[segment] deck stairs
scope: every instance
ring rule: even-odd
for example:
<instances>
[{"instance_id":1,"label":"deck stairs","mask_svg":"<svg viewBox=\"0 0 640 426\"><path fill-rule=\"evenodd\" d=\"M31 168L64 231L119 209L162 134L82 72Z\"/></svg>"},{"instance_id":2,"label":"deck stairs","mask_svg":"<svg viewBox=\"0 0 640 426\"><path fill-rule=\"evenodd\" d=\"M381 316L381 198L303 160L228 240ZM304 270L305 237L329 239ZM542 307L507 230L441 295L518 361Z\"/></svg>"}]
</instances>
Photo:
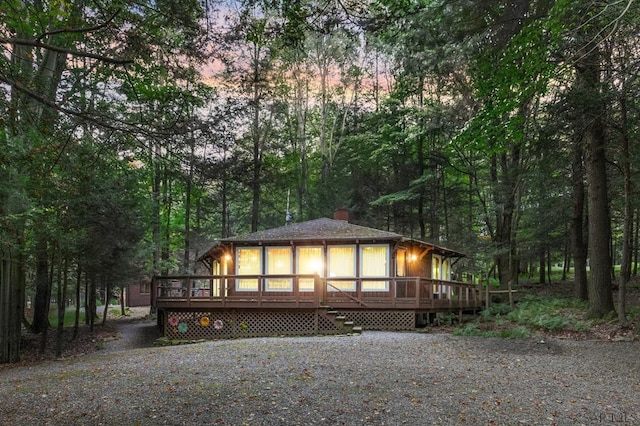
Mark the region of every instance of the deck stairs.
<instances>
[{"instance_id":1,"label":"deck stairs","mask_svg":"<svg viewBox=\"0 0 640 426\"><path fill-rule=\"evenodd\" d=\"M338 311L332 310L329 306L326 313L328 317L332 319L334 323L340 327L342 327L347 335L359 335L362 333L363 329L360 325L355 325L353 321L347 321L345 315L340 315Z\"/></svg>"}]
</instances>

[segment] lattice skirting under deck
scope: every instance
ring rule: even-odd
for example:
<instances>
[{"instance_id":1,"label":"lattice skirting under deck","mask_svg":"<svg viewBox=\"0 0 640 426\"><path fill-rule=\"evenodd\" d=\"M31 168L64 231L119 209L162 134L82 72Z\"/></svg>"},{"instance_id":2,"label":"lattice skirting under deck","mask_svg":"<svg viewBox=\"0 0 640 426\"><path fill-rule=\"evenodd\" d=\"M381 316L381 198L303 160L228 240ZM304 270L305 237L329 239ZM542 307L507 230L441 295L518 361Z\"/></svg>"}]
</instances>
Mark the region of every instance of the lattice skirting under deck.
<instances>
[{"instance_id":1,"label":"lattice skirting under deck","mask_svg":"<svg viewBox=\"0 0 640 426\"><path fill-rule=\"evenodd\" d=\"M416 326L416 316L415 312L411 310L391 311L341 311L337 315L344 315L347 321L352 321L355 325L359 325L365 330L413 330Z\"/></svg>"},{"instance_id":2,"label":"lattice skirting under deck","mask_svg":"<svg viewBox=\"0 0 640 426\"><path fill-rule=\"evenodd\" d=\"M322 311L266 311L244 310L231 310L227 311L203 311L197 312L175 311L164 311L158 314L163 315L164 335L170 339L188 340L207 339L218 339L244 337L263 337L281 335L296 335L337 334L346 332L342 322L335 320L335 316Z\"/></svg>"}]
</instances>

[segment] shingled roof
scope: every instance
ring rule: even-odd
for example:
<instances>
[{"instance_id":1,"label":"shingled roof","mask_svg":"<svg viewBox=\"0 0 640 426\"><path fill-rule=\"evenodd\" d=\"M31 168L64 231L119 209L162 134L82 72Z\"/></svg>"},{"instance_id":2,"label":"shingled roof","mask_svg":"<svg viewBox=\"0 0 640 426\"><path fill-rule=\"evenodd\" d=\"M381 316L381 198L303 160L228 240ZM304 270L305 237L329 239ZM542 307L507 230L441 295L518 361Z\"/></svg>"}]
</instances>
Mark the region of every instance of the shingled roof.
<instances>
[{"instance_id":1,"label":"shingled roof","mask_svg":"<svg viewBox=\"0 0 640 426\"><path fill-rule=\"evenodd\" d=\"M240 236L226 238L219 241L199 258L200 261L214 257L216 252L220 255L224 252L226 246L237 244L241 245L266 244L287 244L291 242L298 243L323 241L324 242L352 243L356 241L371 242L401 242L428 248L442 255L453 257L465 257L460 252L403 236L399 234L353 224L345 220L340 220L325 218L320 218L303 222L260 231Z\"/></svg>"},{"instance_id":2,"label":"shingled roof","mask_svg":"<svg viewBox=\"0 0 640 426\"><path fill-rule=\"evenodd\" d=\"M231 242L235 243L266 242L317 240L333 241L363 239L361 240L385 240L387 241L402 240L402 235L391 232L383 231L353 224L346 221L326 218L320 218L299 223L292 224L276 228L260 231L245 235L223 239L222 243Z\"/></svg>"}]
</instances>

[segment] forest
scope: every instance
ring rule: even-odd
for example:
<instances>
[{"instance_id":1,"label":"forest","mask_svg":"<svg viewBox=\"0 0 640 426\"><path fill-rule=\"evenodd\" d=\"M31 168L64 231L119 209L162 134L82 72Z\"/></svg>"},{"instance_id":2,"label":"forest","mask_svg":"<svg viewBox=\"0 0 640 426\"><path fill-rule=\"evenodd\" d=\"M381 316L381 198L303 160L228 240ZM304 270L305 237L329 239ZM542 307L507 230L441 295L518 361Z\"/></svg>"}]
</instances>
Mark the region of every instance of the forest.
<instances>
[{"instance_id":1,"label":"forest","mask_svg":"<svg viewBox=\"0 0 640 426\"><path fill-rule=\"evenodd\" d=\"M637 275L640 240L640 205L635 199L638 192L639 64L638 34L640 6L631 0L480 0L37 0L0 0L0 278L0 364L19 360L21 329L47 333L50 305L63 315L68 304L95 311L97 299L156 274L193 273L196 259L217 239L283 225L288 211L295 222L331 215L335 208L349 208L351 222L454 248L468 254L457 270L506 286L524 275L542 283L552 281L551 271L559 265L563 279L572 279L575 298L587 300L589 317L617 316L622 323L629 321L625 296L628 283Z\"/></svg>"}]
</instances>

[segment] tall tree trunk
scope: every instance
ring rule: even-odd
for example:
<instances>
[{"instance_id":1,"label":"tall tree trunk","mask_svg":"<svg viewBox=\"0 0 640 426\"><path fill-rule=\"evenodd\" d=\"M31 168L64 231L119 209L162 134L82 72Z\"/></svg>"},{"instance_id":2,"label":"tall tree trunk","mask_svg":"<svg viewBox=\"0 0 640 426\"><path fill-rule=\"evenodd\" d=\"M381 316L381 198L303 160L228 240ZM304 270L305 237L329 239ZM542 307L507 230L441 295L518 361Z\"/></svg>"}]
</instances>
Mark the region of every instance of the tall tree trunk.
<instances>
[{"instance_id":1,"label":"tall tree trunk","mask_svg":"<svg viewBox=\"0 0 640 426\"><path fill-rule=\"evenodd\" d=\"M36 262L35 285L35 294L33 318L31 331L35 333L42 333L49 325L48 317L51 291L50 286L48 248L47 240L42 235L38 240L35 255Z\"/></svg>"},{"instance_id":2,"label":"tall tree trunk","mask_svg":"<svg viewBox=\"0 0 640 426\"><path fill-rule=\"evenodd\" d=\"M161 270L161 274L165 275L169 275L169 268L171 253L171 220L173 212L172 185L172 181L167 167L163 167L162 180L162 201L164 208L166 218L165 221L165 225L163 229L164 233L163 239L161 236L161 247L160 254L162 266Z\"/></svg>"},{"instance_id":3,"label":"tall tree trunk","mask_svg":"<svg viewBox=\"0 0 640 426\"><path fill-rule=\"evenodd\" d=\"M105 296L103 314L101 324L102 326L106 325L109 307L109 303L111 294L111 284L110 286L111 279L104 276L103 281L104 279L103 285L105 292Z\"/></svg>"},{"instance_id":4,"label":"tall tree trunk","mask_svg":"<svg viewBox=\"0 0 640 426\"><path fill-rule=\"evenodd\" d=\"M121 316L125 317L126 313L126 306L125 299L126 295L125 288L124 286L120 286L119 301L120 302Z\"/></svg>"},{"instance_id":5,"label":"tall tree trunk","mask_svg":"<svg viewBox=\"0 0 640 426\"><path fill-rule=\"evenodd\" d=\"M425 173L424 134L426 133L425 124L425 120L421 116L420 121L421 133L416 139L417 147L416 145L417 176L420 177ZM427 239L426 230L426 220L424 212L425 206L425 185L421 185L419 190L417 206L418 222L421 240ZM421 76L418 87L419 105L421 109L424 107L424 77ZM430 237L433 238L434 229L432 227Z\"/></svg>"},{"instance_id":6,"label":"tall tree trunk","mask_svg":"<svg viewBox=\"0 0 640 426\"><path fill-rule=\"evenodd\" d=\"M308 182L309 178L308 153L308 146L306 132L306 126L308 107L309 87L307 78L302 76L302 72L298 72L295 81L296 96L294 105L295 109L295 133L293 137L297 150L300 159L299 164L299 173L296 191L297 204L296 209L296 216L299 221L303 220L309 213L307 209L309 205L309 193Z\"/></svg>"},{"instance_id":7,"label":"tall tree trunk","mask_svg":"<svg viewBox=\"0 0 640 426\"><path fill-rule=\"evenodd\" d=\"M74 341L78 335L80 318L81 296L82 274L82 270L80 262L78 262L76 270L76 276L75 299L76 304L75 309L75 315L73 335Z\"/></svg>"},{"instance_id":8,"label":"tall tree trunk","mask_svg":"<svg viewBox=\"0 0 640 426\"><path fill-rule=\"evenodd\" d=\"M50 269L48 275L50 278L47 284L47 293L45 299L47 300L45 317L46 319L45 326L42 331L41 338L40 350L40 354L44 354L45 352L48 341L48 335L50 324L49 320L50 306L53 286L54 266L54 259L51 259L50 263L49 261Z\"/></svg>"},{"instance_id":9,"label":"tall tree trunk","mask_svg":"<svg viewBox=\"0 0 640 426\"><path fill-rule=\"evenodd\" d=\"M96 298L97 278L95 273L92 273L90 278L88 281L87 302L88 300L87 307L86 316L88 320L89 329L92 334L94 330L96 315L97 315L96 308L97 310Z\"/></svg>"},{"instance_id":10,"label":"tall tree trunk","mask_svg":"<svg viewBox=\"0 0 640 426\"><path fill-rule=\"evenodd\" d=\"M225 238L230 236L230 227L228 221L228 181L227 176L228 172L226 166L224 167L221 191L221 219L222 217L221 226L221 238Z\"/></svg>"},{"instance_id":11,"label":"tall tree trunk","mask_svg":"<svg viewBox=\"0 0 640 426\"><path fill-rule=\"evenodd\" d=\"M626 301L627 283L629 282L631 274L631 258L633 231L633 201L631 167L631 157L630 153L628 128L629 128L626 98L627 97L625 84L623 81L623 92L620 97L620 106L622 137L621 144L621 151L624 200L624 212L622 257L620 279L620 283L618 291L618 314L620 324L627 324L626 311Z\"/></svg>"},{"instance_id":12,"label":"tall tree trunk","mask_svg":"<svg viewBox=\"0 0 640 426\"><path fill-rule=\"evenodd\" d=\"M152 148L151 157L153 165L152 192L153 215L152 220L153 259L153 275L158 275L160 271L161 230L160 205L161 175L160 158L160 144L156 141Z\"/></svg>"},{"instance_id":13,"label":"tall tree trunk","mask_svg":"<svg viewBox=\"0 0 640 426\"><path fill-rule=\"evenodd\" d=\"M634 238L633 236L634 243L632 246L634 251L633 258L634 259L633 264L633 276L638 276L638 264L640 260L639 258L640 248L640 206L635 210L636 212L635 217Z\"/></svg>"},{"instance_id":14,"label":"tall tree trunk","mask_svg":"<svg viewBox=\"0 0 640 426\"><path fill-rule=\"evenodd\" d=\"M7 363L17 363L20 359L21 322L20 320L23 316L24 281L25 277L23 262L18 258L13 257L11 252L3 252L0 252L0 364Z\"/></svg>"},{"instance_id":15,"label":"tall tree trunk","mask_svg":"<svg viewBox=\"0 0 640 426\"><path fill-rule=\"evenodd\" d=\"M184 232L184 252L182 269L184 273L188 274L189 272L191 249L191 231L190 227L191 209L191 196L195 162L195 140L191 137L190 152L189 171L186 182L184 200L185 217Z\"/></svg>"},{"instance_id":16,"label":"tall tree trunk","mask_svg":"<svg viewBox=\"0 0 640 426\"><path fill-rule=\"evenodd\" d=\"M579 299L584 301L588 300L587 269L587 247L584 237L584 214L585 188L584 181L583 150L580 141L576 140L573 145L572 177L573 191L572 233L572 244L574 256L574 296Z\"/></svg>"},{"instance_id":17,"label":"tall tree trunk","mask_svg":"<svg viewBox=\"0 0 640 426\"><path fill-rule=\"evenodd\" d=\"M612 266L610 250L611 232L605 150L606 142L603 119L605 112L601 95L600 80L600 48L596 45L588 43L576 64L576 84L582 95L583 143L585 151L585 167L588 186L587 190L589 222L589 239L590 275L588 283L589 317L598 318L604 317L615 310L613 299L611 274Z\"/></svg>"},{"instance_id":18,"label":"tall tree trunk","mask_svg":"<svg viewBox=\"0 0 640 426\"><path fill-rule=\"evenodd\" d=\"M327 109L328 101L328 95L327 91L329 68L329 61L325 47L327 35L322 35L322 50L319 54L318 62L320 82L321 96L320 102L321 114L320 142L321 164L321 180L323 184L327 184L329 177L330 159L330 155L328 143L327 129L328 125Z\"/></svg>"},{"instance_id":19,"label":"tall tree trunk","mask_svg":"<svg viewBox=\"0 0 640 426\"><path fill-rule=\"evenodd\" d=\"M260 110L261 106L260 77L260 48L256 46L253 61L252 101L253 113L251 126L252 130L253 154L253 174L251 183L252 195L251 220L251 232L258 231L260 207L260 199L262 168L262 140L260 132Z\"/></svg>"},{"instance_id":20,"label":"tall tree trunk","mask_svg":"<svg viewBox=\"0 0 640 426\"><path fill-rule=\"evenodd\" d=\"M58 320L56 338L56 357L61 357L63 348L64 336L64 324L66 309L67 286L68 274L68 261L66 257L62 261L61 269L58 272L58 284L57 299L58 307Z\"/></svg>"},{"instance_id":21,"label":"tall tree trunk","mask_svg":"<svg viewBox=\"0 0 640 426\"><path fill-rule=\"evenodd\" d=\"M491 163L491 178L494 188L496 232L494 237L497 251L495 257L500 284L503 288L511 281L512 285L518 283L517 258L514 224L514 217L517 194L519 190L517 181L520 165L520 148L515 145L509 148L511 150L509 154L505 153L493 157Z\"/></svg>"},{"instance_id":22,"label":"tall tree trunk","mask_svg":"<svg viewBox=\"0 0 640 426\"><path fill-rule=\"evenodd\" d=\"M544 246L540 248L539 255L539 283L543 285L546 281L546 251L544 247Z\"/></svg>"}]
</instances>

